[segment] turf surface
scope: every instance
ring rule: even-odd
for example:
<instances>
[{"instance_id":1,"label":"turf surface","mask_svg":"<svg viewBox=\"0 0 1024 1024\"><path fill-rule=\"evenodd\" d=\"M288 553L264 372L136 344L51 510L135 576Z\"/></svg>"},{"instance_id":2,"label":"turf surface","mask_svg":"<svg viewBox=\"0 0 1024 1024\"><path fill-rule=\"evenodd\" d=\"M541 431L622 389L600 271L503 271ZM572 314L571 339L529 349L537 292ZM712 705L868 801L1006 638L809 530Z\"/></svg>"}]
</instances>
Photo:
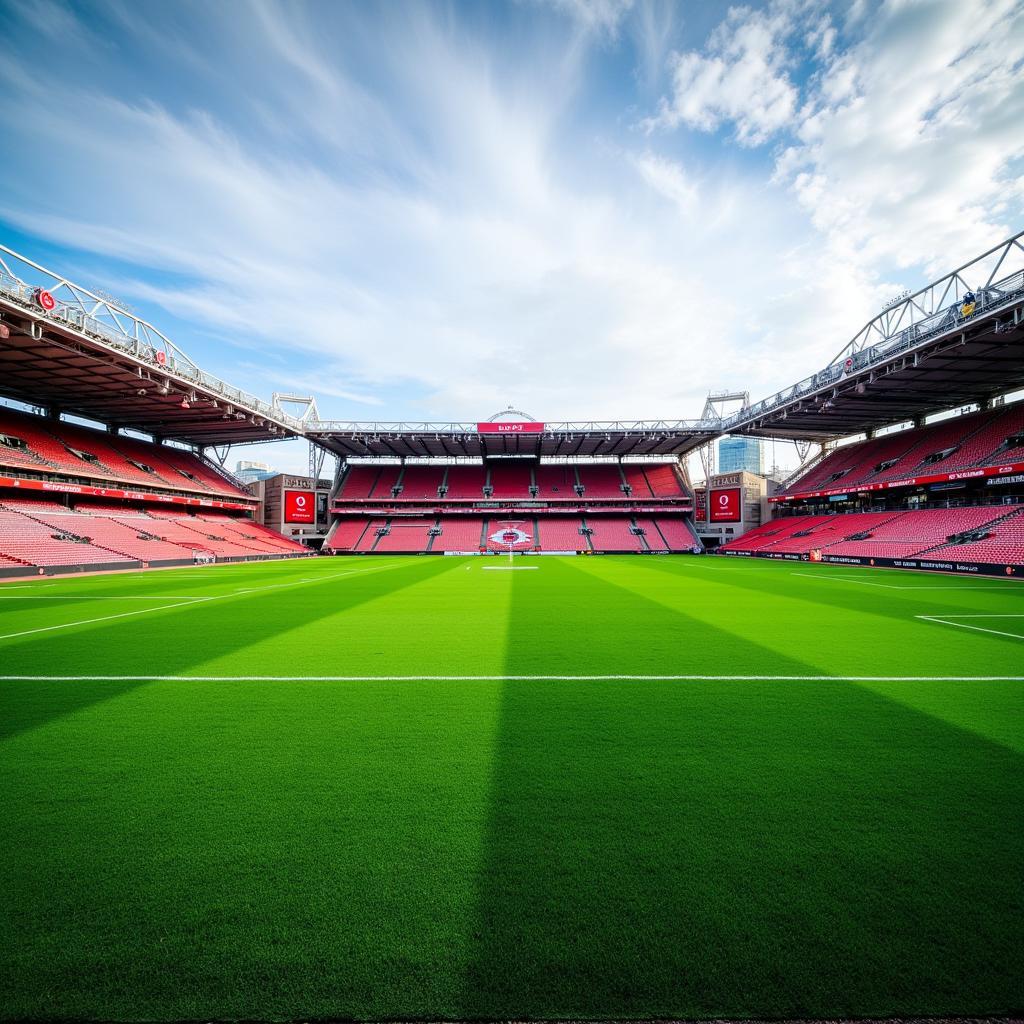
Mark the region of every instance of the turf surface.
<instances>
[{"instance_id":1,"label":"turf surface","mask_svg":"<svg viewBox=\"0 0 1024 1024\"><path fill-rule=\"evenodd\" d=\"M536 571L484 571L501 560L419 557L255 564L0 585L0 864L0 1012L5 1018L178 1019L912 1016L1024 1011L1024 585L1008 581L721 559L631 557L518 559Z\"/></svg>"}]
</instances>

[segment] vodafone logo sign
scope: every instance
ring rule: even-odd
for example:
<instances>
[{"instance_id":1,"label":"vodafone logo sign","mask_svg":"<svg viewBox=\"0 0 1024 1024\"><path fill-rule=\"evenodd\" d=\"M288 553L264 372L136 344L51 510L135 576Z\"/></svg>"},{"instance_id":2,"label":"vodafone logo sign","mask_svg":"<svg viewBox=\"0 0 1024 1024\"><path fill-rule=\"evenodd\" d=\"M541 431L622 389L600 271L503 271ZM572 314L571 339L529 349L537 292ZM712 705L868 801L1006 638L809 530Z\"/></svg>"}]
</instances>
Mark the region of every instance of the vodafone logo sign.
<instances>
[{"instance_id":1,"label":"vodafone logo sign","mask_svg":"<svg viewBox=\"0 0 1024 1024\"><path fill-rule=\"evenodd\" d=\"M300 491L286 490L284 494L284 519L285 523L311 524L315 522L315 499L312 491Z\"/></svg>"},{"instance_id":2,"label":"vodafone logo sign","mask_svg":"<svg viewBox=\"0 0 1024 1024\"><path fill-rule=\"evenodd\" d=\"M710 494L710 522L737 522L741 521L742 499L740 488L713 489Z\"/></svg>"}]
</instances>

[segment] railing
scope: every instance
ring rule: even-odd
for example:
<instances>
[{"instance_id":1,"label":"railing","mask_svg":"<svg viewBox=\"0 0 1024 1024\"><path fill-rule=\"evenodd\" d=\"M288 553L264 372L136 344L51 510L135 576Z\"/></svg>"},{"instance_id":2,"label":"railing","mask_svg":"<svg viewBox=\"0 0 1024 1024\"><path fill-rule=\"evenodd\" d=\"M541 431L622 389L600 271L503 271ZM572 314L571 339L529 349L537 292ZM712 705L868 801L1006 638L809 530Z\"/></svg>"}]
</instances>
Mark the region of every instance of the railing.
<instances>
[{"instance_id":1,"label":"railing","mask_svg":"<svg viewBox=\"0 0 1024 1024\"><path fill-rule=\"evenodd\" d=\"M0 244L0 296L25 309L37 320L50 321L85 335L106 347L153 364L157 370L199 387L234 405L302 434L302 422L253 395L233 387L202 369L158 329L106 299L59 276ZM40 287L54 299L53 308L48 310L39 305L35 297ZM38 280L38 285L29 284L25 278Z\"/></svg>"},{"instance_id":2,"label":"railing","mask_svg":"<svg viewBox=\"0 0 1024 1024\"><path fill-rule=\"evenodd\" d=\"M710 420L638 421L592 421L545 423L543 433L513 434L488 433L480 436L488 438L519 436L526 438L560 438L585 434L616 433L645 434L652 437L665 434L717 432L721 423L718 419ZM363 436L387 437L391 435L416 434L447 436L458 434L478 435L478 424L459 422L407 422L403 421L367 422L323 420L306 421L305 428L308 433L333 433Z\"/></svg>"},{"instance_id":3,"label":"railing","mask_svg":"<svg viewBox=\"0 0 1024 1024\"><path fill-rule=\"evenodd\" d=\"M821 371L723 420L720 427L726 432L797 399L811 395L845 377L887 360L924 342L977 319L980 314L987 313L1024 298L1024 270L1020 270L997 282L974 291L976 299L973 311L965 316L961 310L962 295L949 305L874 344L854 350L852 346L876 329L877 318L864 328L853 341L840 352L837 360ZM1024 233L1004 244L1005 248L1014 245L1024 254L1024 247L1018 242ZM902 301L900 305L914 302L921 292ZM948 278L948 288L953 287L952 277L959 279L959 270ZM938 287L939 282L921 291L930 291ZM883 318L893 311L894 307L882 313Z\"/></svg>"}]
</instances>

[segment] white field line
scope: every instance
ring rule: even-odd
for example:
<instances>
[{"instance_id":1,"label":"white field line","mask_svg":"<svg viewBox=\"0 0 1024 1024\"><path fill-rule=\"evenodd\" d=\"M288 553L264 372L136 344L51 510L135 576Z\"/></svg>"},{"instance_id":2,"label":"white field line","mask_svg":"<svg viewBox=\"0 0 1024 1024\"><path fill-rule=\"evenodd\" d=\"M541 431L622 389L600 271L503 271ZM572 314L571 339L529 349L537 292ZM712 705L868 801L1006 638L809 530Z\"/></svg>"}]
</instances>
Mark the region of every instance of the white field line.
<instances>
[{"instance_id":1,"label":"white field line","mask_svg":"<svg viewBox=\"0 0 1024 1024\"><path fill-rule=\"evenodd\" d=\"M723 681L753 681L926 682L982 682L1001 681L1024 682L1024 676L991 675L987 676L908 676L892 675L870 676L808 675L646 675L624 674L562 675L326 675L314 676L292 675L206 675L202 676L174 675L0 675L0 681L118 681L135 682L156 681L179 682L422 682L471 681L491 682L514 681L657 681L680 682Z\"/></svg>"},{"instance_id":2,"label":"white field line","mask_svg":"<svg viewBox=\"0 0 1024 1024\"><path fill-rule=\"evenodd\" d=\"M914 617L920 620L1012 638L1024 640L1024 634L992 629L952 620L966 618L1024 618L1023 614L975 613L938 616L918 615Z\"/></svg>"},{"instance_id":3,"label":"white field line","mask_svg":"<svg viewBox=\"0 0 1024 1024\"><path fill-rule=\"evenodd\" d=\"M486 565L481 568L486 571L516 571L535 570L539 568L538 566L504 566Z\"/></svg>"},{"instance_id":4,"label":"white field line","mask_svg":"<svg viewBox=\"0 0 1024 1024\"><path fill-rule=\"evenodd\" d=\"M141 609L134 611L76 621L4 634L0 634L0 641L34 634L144 614L148 614L185 606L193 607L197 603L215 601L237 596L237 592L223 594L188 598L169 605L160 605L154 608ZM344 576L383 572L394 566L381 569L365 570L353 570L324 576L317 579L317 583ZM276 584L255 588L247 592L252 593L284 587L305 585L300 580L292 583Z\"/></svg>"},{"instance_id":5,"label":"white field line","mask_svg":"<svg viewBox=\"0 0 1024 1024\"><path fill-rule=\"evenodd\" d=\"M82 601L143 601L174 600L191 601L202 600L202 597L183 595L121 596L63 595L15 595L11 596L0 594L0 600L17 600Z\"/></svg>"},{"instance_id":6,"label":"white field line","mask_svg":"<svg viewBox=\"0 0 1024 1024\"><path fill-rule=\"evenodd\" d=\"M981 586L948 586L944 585L934 586L902 586L880 583L847 576L830 575L809 573L791 572L791 575L818 580L853 583L861 585L895 590L918 591L941 591L1010 590L1017 584L1011 582L986 584Z\"/></svg>"},{"instance_id":7,"label":"white field line","mask_svg":"<svg viewBox=\"0 0 1024 1024\"><path fill-rule=\"evenodd\" d=\"M192 607L196 603L196 599L190 599L176 603L110 615L26 630L0 635L0 640L4 640L77 626L144 614L186 606ZM207 601L217 599L213 597L197 599L200 601Z\"/></svg>"}]
</instances>

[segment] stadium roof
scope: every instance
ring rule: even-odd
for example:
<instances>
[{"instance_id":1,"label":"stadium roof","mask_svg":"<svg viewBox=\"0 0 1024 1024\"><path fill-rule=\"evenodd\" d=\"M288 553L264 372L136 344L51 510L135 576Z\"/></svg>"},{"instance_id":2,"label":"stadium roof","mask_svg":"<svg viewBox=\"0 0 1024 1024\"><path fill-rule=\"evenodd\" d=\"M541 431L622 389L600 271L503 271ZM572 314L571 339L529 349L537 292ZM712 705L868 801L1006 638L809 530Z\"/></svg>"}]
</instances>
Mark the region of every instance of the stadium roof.
<instances>
[{"instance_id":1,"label":"stadium roof","mask_svg":"<svg viewBox=\"0 0 1024 1024\"><path fill-rule=\"evenodd\" d=\"M861 330L824 370L721 421L723 432L812 440L843 437L976 402L1024 388L1024 240L1023 231L916 293L899 296ZM974 308L964 305L965 296L975 296Z\"/></svg>"},{"instance_id":2,"label":"stadium roof","mask_svg":"<svg viewBox=\"0 0 1024 1024\"><path fill-rule=\"evenodd\" d=\"M0 246L0 393L24 403L52 408L116 426L133 428L153 435L203 446L271 440L302 434L302 421L284 412L276 403L272 405L230 386L202 369L157 329L113 303Z\"/></svg>"},{"instance_id":3,"label":"stadium roof","mask_svg":"<svg viewBox=\"0 0 1024 1024\"><path fill-rule=\"evenodd\" d=\"M372 423L318 421L307 423L306 436L340 456L405 457L562 457L679 455L698 448L719 433L717 424L698 421L602 421L543 423L527 422L447 423L414 423L394 422Z\"/></svg>"}]
</instances>

